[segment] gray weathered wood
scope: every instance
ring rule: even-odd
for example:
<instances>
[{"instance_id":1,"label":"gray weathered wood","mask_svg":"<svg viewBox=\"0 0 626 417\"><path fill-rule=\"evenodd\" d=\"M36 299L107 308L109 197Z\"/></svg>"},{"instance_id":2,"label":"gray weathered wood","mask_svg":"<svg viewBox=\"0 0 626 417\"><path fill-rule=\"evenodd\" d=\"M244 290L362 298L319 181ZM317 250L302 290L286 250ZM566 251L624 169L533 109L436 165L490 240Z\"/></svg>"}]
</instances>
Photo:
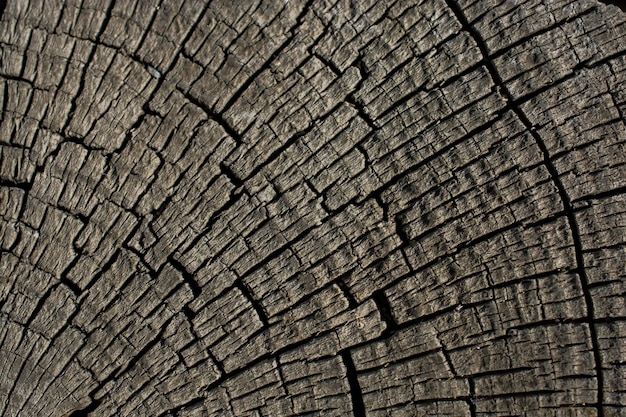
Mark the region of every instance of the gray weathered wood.
<instances>
[{"instance_id":1,"label":"gray weathered wood","mask_svg":"<svg viewBox=\"0 0 626 417\"><path fill-rule=\"evenodd\" d=\"M239 1L10 1L0 14L0 416L289 416L304 415L405 416L617 416L626 414L626 19L622 10L593 0Z\"/></svg>"}]
</instances>

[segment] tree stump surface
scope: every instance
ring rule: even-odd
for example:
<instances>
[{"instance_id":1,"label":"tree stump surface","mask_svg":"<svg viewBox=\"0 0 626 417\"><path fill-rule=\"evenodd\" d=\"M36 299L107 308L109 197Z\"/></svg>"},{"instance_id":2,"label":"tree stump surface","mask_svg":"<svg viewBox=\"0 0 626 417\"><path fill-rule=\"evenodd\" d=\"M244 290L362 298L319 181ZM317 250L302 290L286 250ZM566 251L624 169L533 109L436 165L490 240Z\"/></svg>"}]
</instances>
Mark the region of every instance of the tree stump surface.
<instances>
[{"instance_id":1,"label":"tree stump surface","mask_svg":"<svg viewBox=\"0 0 626 417\"><path fill-rule=\"evenodd\" d=\"M273 1L56 1L7 1L0 22L0 416L433 416L626 416L626 15L616 7L589 0Z\"/></svg>"}]
</instances>

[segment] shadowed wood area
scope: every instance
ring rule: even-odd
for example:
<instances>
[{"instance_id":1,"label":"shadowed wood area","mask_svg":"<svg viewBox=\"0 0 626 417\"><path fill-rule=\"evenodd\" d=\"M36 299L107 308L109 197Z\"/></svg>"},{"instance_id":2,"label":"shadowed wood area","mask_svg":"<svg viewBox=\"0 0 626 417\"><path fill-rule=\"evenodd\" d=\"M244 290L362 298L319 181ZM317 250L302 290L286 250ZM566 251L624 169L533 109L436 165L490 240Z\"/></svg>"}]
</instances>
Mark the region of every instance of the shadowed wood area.
<instances>
[{"instance_id":1,"label":"shadowed wood area","mask_svg":"<svg viewBox=\"0 0 626 417\"><path fill-rule=\"evenodd\" d=\"M624 416L626 409L626 15L618 7L593 0L363 0L212 0L65 0L7 1L0 23L0 416L348 416L363 417L438 416Z\"/></svg>"}]
</instances>

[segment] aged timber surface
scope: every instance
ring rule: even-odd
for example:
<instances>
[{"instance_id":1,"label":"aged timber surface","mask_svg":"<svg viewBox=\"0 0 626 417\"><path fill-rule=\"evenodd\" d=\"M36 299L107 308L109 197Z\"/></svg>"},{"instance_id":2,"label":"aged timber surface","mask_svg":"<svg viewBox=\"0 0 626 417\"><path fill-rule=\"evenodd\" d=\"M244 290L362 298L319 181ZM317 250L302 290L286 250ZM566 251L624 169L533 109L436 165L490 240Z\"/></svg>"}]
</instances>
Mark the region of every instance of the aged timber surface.
<instances>
[{"instance_id":1,"label":"aged timber surface","mask_svg":"<svg viewBox=\"0 0 626 417\"><path fill-rule=\"evenodd\" d=\"M0 416L427 416L624 416L626 412L626 16L620 9L591 0L251 1L18 0L6 2L0 21Z\"/></svg>"}]
</instances>

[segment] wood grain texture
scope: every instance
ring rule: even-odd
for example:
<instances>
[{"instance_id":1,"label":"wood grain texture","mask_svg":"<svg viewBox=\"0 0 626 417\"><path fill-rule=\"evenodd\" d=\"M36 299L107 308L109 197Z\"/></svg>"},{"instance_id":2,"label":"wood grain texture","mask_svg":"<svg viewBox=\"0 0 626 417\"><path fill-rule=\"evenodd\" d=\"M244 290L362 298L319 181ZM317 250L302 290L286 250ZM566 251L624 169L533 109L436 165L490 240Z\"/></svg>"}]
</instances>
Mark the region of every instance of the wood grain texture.
<instances>
[{"instance_id":1,"label":"wood grain texture","mask_svg":"<svg viewBox=\"0 0 626 417\"><path fill-rule=\"evenodd\" d=\"M626 412L626 17L620 9L591 0L423 0L409 1L260 0L256 1L18 0L0 11L0 416L412 416L621 416Z\"/></svg>"}]
</instances>

